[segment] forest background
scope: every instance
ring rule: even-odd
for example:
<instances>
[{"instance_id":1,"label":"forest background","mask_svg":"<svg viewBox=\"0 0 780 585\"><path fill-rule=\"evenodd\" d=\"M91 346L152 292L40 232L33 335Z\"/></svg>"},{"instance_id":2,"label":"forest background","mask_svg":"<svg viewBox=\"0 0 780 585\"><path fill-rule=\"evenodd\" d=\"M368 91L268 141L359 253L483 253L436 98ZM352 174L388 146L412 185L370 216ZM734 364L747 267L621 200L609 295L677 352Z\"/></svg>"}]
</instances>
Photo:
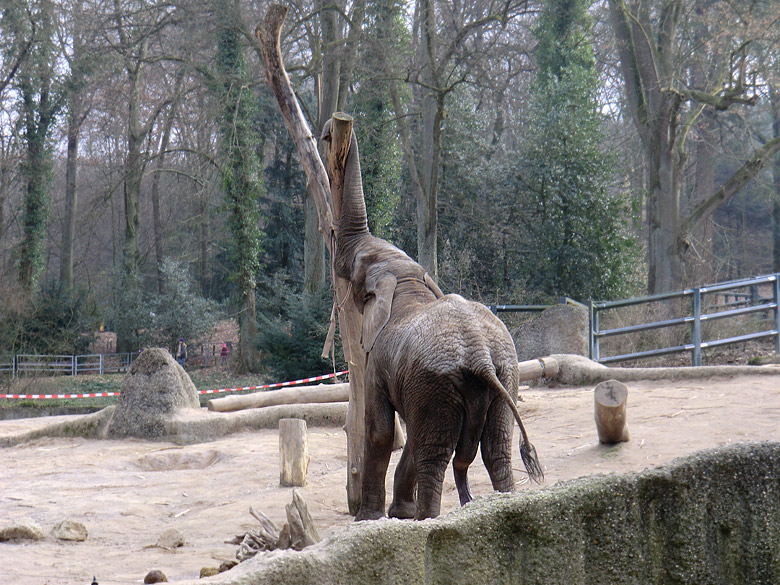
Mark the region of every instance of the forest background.
<instances>
[{"instance_id":1,"label":"forest background","mask_svg":"<svg viewBox=\"0 0 780 585\"><path fill-rule=\"evenodd\" d=\"M371 231L404 249L434 275L442 289L488 303L544 303L565 295L581 302L657 292L780 270L780 0L417 0L292 1L282 39L285 63L315 136L333 111L343 110L355 117ZM265 2L241 0L0 0L0 353L80 353L100 326L115 331L120 352L201 338L219 318L236 319L240 331L233 364L244 372L271 368L283 375L320 373L326 363L319 357L332 303L328 263L302 169L265 82L253 28L268 8Z\"/></svg>"}]
</instances>

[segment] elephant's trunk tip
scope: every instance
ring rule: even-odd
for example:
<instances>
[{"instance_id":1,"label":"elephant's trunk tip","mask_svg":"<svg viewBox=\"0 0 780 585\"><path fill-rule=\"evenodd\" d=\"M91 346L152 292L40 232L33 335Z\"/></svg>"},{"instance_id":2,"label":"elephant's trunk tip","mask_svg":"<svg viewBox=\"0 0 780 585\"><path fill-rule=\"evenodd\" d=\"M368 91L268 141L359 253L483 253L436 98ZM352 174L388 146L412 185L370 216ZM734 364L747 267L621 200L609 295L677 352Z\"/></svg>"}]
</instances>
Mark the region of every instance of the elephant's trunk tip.
<instances>
[{"instance_id":1,"label":"elephant's trunk tip","mask_svg":"<svg viewBox=\"0 0 780 585\"><path fill-rule=\"evenodd\" d=\"M525 467L531 480L538 484L542 483L544 479L544 474L539 463L535 447L529 442L523 441L520 446L520 454Z\"/></svg>"}]
</instances>

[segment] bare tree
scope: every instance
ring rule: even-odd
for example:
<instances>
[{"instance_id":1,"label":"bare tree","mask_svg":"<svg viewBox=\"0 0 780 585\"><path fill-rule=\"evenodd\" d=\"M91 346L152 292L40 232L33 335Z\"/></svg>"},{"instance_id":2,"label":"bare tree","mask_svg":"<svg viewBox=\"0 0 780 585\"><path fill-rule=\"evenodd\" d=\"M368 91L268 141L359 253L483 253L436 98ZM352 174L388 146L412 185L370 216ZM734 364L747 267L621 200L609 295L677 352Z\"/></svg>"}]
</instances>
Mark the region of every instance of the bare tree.
<instances>
[{"instance_id":1,"label":"bare tree","mask_svg":"<svg viewBox=\"0 0 780 585\"><path fill-rule=\"evenodd\" d=\"M755 104L759 97L755 83L761 72L755 71L751 55L752 43L767 33L765 17L756 1L738 3L713 2L707 15L712 25L706 33L706 43L701 32L696 40L690 36L692 20L696 15L685 0L656 0L652 2L609 0L613 28L617 41L628 106L644 147L647 177L648 265L648 289L651 293L671 290L683 284L683 261L690 248L692 233L701 223L752 179L780 148L780 139L771 140L753 151L736 171L719 187L706 195L686 215L682 215L681 200L690 132L705 110L724 112L736 107ZM687 73L689 63L704 52L724 56L706 76L691 78Z\"/></svg>"}]
</instances>

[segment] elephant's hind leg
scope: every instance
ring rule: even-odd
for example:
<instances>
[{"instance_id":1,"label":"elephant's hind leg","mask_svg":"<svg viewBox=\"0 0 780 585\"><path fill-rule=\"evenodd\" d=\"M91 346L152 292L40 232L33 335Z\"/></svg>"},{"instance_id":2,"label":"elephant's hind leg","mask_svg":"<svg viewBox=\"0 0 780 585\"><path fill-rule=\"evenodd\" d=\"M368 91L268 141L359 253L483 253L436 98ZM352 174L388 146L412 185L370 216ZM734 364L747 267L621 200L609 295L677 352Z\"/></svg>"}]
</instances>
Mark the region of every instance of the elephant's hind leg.
<instances>
[{"instance_id":1,"label":"elephant's hind leg","mask_svg":"<svg viewBox=\"0 0 780 585\"><path fill-rule=\"evenodd\" d=\"M432 399L424 410L425 416L422 421L408 422L407 429L411 441L417 475L417 507L415 518L419 520L438 516L440 512L442 485L448 464L455 450L462 424L461 410L456 405L448 404L439 397L446 394L440 394L438 399Z\"/></svg>"},{"instance_id":2,"label":"elephant's hind leg","mask_svg":"<svg viewBox=\"0 0 780 585\"><path fill-rule=\"evenodd\" d=\"M416 513L416 503L414 494L417 482L417 478L412 451L411 441L407 440L395 471L393 487L393 501L388 511L388 516L397 518L408 519L414 518Z\"/></svg>"},{"instance_id":3,"label":"elephant's hind leg","mask_svg":"<svg viewBox=\"0 0 780 585\"><path fill-rule=\"evenodd\" d=\"M361 498L361 505L355 520L361 520L376 519L384 516L385 498L385 478L392 450L394 434L394 409L387 399L366 383L366 401L365 420L366 430L363 467Z\"/></svg>"},{"instance_id":4,"label":"elephant's hind leg","mask_svg":"<svg viewBox=\"0 0 780 585\"><path fill-rule=\"evenodd\" d=\"M486 405L481 404L479 400L473 400L465 412L465 419L455 451L452 465L455 482L461 506L471 501L473 497L468 480L468 470L476 455L486 416Z\"/></svg>"},{"instance_id":5,"label":"elephant's hind leg","mask_svg":"<svg viewBox=\"0 0 780 585\"><path fill-rule=\"evenodd\" d=\"M511 462L511 448L514 419L508 406L500 397L491 404L481 440L482 458L491 480L494 490L502 492L509 492L514 490L514 481Z\"/></svg>"}]
</instances>

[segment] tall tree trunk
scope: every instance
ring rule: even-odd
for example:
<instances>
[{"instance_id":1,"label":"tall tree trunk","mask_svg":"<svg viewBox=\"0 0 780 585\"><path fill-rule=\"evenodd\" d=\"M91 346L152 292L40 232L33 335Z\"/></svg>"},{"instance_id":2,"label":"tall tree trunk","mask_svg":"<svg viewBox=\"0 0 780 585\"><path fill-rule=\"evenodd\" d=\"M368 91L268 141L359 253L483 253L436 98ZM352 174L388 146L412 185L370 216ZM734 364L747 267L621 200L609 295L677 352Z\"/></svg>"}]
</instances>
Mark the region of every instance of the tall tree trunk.
<instances>
[{"instance_id":1,"label":"tall tree trunk","mask_svg":"<svg viewBox=\"0 0 780 585\"><path fill-rule=\"evenodd\" d=\"M669 291L680 286L682 274L682 267L680 258L675 252L679 230L680 194L679 176L676 171L678 167L673 146L665 142L652 140L645 146L649 168L648 199L648 233L649 237L648 254L649 263L648 288L650 292ZM652 137L656 139L660 133Z\"/></svg>"},{"instance_id":2,"label":"tall tree trunk","mask_svg":"<svg viewBox=\"0 0 780 585\"><path fill-rule=\"evenodd\" d=\"M51 185L52 159L48 142L57 107L53 93L54 69L56 58L52 44L55 31L53 3L47 0L41 2L36 21L37 28L32 31L34 43L33 52L21 65L19 72L19 93L22 104L21 119L24 129L25 160L22 169L22 174L25 185L24 207L22 221L23 234L19 254L19 281L24 290L30 295L36 293L46 264L45 251L50 199L49 193ZM20 29L18 33L22 35L27 33Z\"/></svg>"},{"instance_id":3,"label":"tall tree trunk","mask_svg":"<svg viewBox=\"0 0 780 585\"><path fill-rule=\"evenodd\" d=\"M162 266L164 256L163 241L163 231L161 223L159 186L166 156L170 141L172 127L178 101L178 95L184 71L183 67L177 76L176 87L176 96L167 113L165 120L158 153L155 172L152 179L151 192L153 211L153 231L158 293L162 296L165 292L165 285Z\"/></svg>"},{"instance_id":4,"label":"tall tree trunk","mask_svg":"<svg viewBox=\"0 0 780 585\"><path fill-rule=\"evenodd\" d=\"M773 219L772 226L773 250L773 260L772 264L774 272L780 272L780 157L775 156L772 165L772 175L774 195L772 214ZM776 88L770 84L769 89L770 100L772 115L772 127L773 139L778 139L780 136L780 97Z\"/></svg>"},{"instance_id":5,"label":"tall tree trunk","mask_svg":"<svg viewBox=\"0 0 780 585\"><path fill-rule=\"evenodd\" d=\"M259 152L261 140L254 123L257 101L250 89L243 46L240 41L241 35L236 16L239 12L239 2L235 0L231 3L220 3L219 30L217 42L217 69L221 85L219 98L223 106L221 124L221 149L224 160L223 187L232 238L232 275L237 285L239 333L239 367L246 371L257 371L260 365L258 351L254 345L257 332L256 309L256 281L260 266L261 240L262 234L259 227L260 215L258 202L263 190Z\"/></svg>"},{"instance_id":6,"label":"tall tree trunk","mask_svg":"<svg viewBox=\"0 0 780 585\"><path fill-rule=\"evenodd\" d=\"M70 96L67 135L66 174L65 189L65 208L62 226L62 252L60 270L59 289L62 294L72 290L74 285L73 266L76 217L78 205L77 178L78 162L79 137L81 120L80 96L74 93Z\"/></svg>"},{"instance_id":7,"label":"tall tree trunk","mask_svg":"<svg viewBox=\"0 0 780 585\"><path fill-rule=\"evenodd\" d=\"M440 76L437 69L439 65L437 56L438 50L437 26L434 0L423 0L421 10L421 47L423 54L423 80L431 91L423 97L422 112L423 116L422 173L422 188L416 191L423 198L417 201L417 223L418 261L434 279L438 280L437 243L438 215L437 202L439 169L441 145L441 125L443 118L444 98Z\"/></svg>"}]
</instances>

